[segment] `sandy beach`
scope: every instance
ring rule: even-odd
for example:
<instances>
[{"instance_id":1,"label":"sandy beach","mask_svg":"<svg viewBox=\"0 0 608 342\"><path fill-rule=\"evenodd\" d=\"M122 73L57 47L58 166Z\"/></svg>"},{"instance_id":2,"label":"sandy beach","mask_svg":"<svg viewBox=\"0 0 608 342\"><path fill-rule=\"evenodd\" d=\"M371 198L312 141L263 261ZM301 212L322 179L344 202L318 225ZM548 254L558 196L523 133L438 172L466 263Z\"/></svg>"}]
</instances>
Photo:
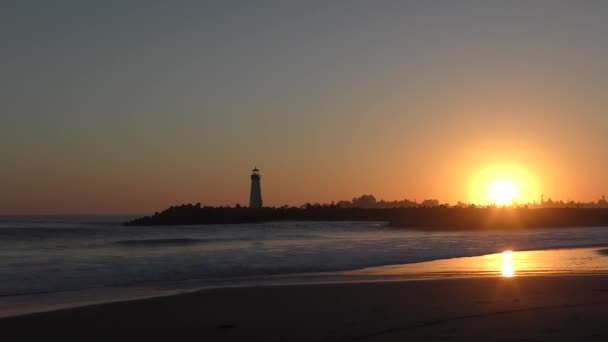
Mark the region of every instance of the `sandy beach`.
<instances>
[{"instance_id":1,"label":"sandy beach","mask_svg":"<svg viewBox=\"0 0 608 342\"><path fill-rule=\"evenodd\" d=\"M246 340L289 341L401 341L413 337L426 340L506 340L599 341L608 339L608 325L605 318L608 313L608 275L586 276L565 276L489 277L485 278L309 285L268 286L215 289L173 296L91 306L9 318L0 320L0 328L4 336L77 336L82 338L138 336L193 336L208 341L241 341Z\"/></svg>"}]
</instances>

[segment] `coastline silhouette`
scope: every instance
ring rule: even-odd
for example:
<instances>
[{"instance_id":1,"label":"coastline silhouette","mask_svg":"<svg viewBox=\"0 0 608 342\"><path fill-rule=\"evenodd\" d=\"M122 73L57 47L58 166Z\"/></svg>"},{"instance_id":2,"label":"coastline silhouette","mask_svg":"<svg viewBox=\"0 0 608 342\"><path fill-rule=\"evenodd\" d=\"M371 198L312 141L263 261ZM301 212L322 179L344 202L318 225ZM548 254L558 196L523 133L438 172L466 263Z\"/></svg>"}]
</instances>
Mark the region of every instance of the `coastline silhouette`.
<instances>
[{"instance_id":1,"label":"coastline silhouette","mask_svg":"<svg viewBox=\"0 0 608 342\"><path fill-rule=\"evenodd\" d=\"M155 226L221 224L231 224L278 221L375 221L388 222L391 226L412 228L456 230L461 229L501 229L567 227L608 225L608 208L601 202L592 207L577 206L573 207L531 207L527 205L518 207L499 207L492 205L482 207L473 205L463 206L450 206L446 204L440 204L435 200L426 200L420 203L407 202L410 207L383 207L386 203L373 205L370 195L365 195L355 199L348 205L343 201L326 205L312 204L308 203L299 207L291 207L287 206L277 207L249 208L238 205L234 207L217 207L203 206L199 203L174 206L150 216L143 217L124 223L128 226Z\"/></svg>"}]
</instances>

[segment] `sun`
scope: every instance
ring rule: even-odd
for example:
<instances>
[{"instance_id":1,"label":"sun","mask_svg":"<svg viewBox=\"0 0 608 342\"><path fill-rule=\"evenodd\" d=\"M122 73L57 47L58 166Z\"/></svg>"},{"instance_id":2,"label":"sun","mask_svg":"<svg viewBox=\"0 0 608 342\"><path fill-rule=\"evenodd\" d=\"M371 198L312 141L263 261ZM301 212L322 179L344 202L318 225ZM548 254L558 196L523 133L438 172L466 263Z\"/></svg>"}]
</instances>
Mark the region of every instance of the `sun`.
<instances>
[{"instance_id":1,"label":"sun","mask_svg":"<svg viewBox=\"0 0 608 342\"><path fill-rule=\"evenodd\" d=\"M484 205L493 205L506 206L520 204L531 203L539 197L538 187L535 178L525 169L517 165L502 165L498 164L484 168L472 178L471 184L471 199L472 203Z\"/></svg>"},{"instance_id":2,"label":"sun","mask_svg":"<svg viewBox=\"0 0 608 342\"><path fill-rule=\"evenodd\" d=\"M505 180L498 180L493 183L490 187L490 196L494 203L498 205L508 205L513 203L518 197L518 188L516 184L511 180L507 179Z\"/></svg>"}]
</instances>

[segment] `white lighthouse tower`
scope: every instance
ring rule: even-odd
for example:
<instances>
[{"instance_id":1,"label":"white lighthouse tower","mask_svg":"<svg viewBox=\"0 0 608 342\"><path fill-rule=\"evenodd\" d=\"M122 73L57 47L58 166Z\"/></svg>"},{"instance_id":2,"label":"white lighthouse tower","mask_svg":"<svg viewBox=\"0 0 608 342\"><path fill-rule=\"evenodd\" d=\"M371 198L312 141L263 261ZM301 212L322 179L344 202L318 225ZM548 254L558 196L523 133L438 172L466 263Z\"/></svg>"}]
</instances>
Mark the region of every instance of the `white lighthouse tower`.
<instances>
[{"instance_id":1,"label":"white lighthouse tower","mask_svg":"<svg viewBox=\"0 0 608 342\"><path fill-rule=\"evenodd\" d=\"M262 202L261 187L260 182L261 176L259 171L257 167L252 170L251 179L251 184L250 201L249 208L262 208Z\"/></svg>"}]
</instances>

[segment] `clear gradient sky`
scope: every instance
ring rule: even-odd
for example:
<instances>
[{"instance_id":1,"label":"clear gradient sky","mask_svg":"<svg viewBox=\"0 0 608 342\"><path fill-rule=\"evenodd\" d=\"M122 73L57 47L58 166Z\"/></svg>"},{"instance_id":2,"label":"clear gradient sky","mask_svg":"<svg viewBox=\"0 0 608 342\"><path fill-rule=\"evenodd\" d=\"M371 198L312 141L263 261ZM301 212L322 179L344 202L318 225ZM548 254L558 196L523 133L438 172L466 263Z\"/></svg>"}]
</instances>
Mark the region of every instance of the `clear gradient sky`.
<instances>
[{"instance_id":1,"label":"clear gradient sky","mask_svg":"<svg viewBox=\"0 0 608 342\"><path fill-rule=\"evenodd\" d=\"M50 1L0 1L0 213L147 213L188 201L212 205L247 204L250 170L256 165L262 170L262 190L266 206L347 199L367 192L385 200L437 198L444 202L475 201L469 185L476 174L493 165L516 165L535 178L537 188L530 198L539 196L588 201L608 192L608 2L602 1Z\"/></svg>"}]
</instances>

